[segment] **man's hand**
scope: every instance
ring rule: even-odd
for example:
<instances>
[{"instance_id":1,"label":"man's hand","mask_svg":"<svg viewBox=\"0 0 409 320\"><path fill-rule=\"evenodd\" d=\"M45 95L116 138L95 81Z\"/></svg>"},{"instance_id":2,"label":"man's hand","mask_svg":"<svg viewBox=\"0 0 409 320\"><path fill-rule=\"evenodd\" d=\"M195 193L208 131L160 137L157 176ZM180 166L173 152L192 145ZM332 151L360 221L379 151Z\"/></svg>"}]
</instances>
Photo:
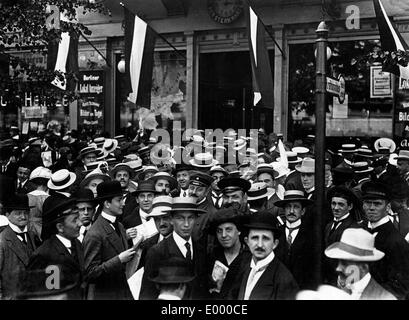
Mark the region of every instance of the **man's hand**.
<instances>
[{"instance_id":1,"label":"man's hand","mask_svg":"<svg viewBox=\"0 0 409 320\"><path fill-rule=\"evenodd\" d=\"M137 231L136 227L132 227L134 228L130 228L126 230L126 234L129 239L133 239L133 238L137 237Z\"/></svg>"},{"instance_id":2,"label":"man's hand","mask_svg":"<svg viewBox=\"0 0 409 320\"><path fill-rule=\"evenodd\" d=\"M122 263L126 263L130 261L136 253L135 248L131 248L129 249L124 251L119 254L119 256L118 256L121 262Z\"/></svg>"}]
</instances>

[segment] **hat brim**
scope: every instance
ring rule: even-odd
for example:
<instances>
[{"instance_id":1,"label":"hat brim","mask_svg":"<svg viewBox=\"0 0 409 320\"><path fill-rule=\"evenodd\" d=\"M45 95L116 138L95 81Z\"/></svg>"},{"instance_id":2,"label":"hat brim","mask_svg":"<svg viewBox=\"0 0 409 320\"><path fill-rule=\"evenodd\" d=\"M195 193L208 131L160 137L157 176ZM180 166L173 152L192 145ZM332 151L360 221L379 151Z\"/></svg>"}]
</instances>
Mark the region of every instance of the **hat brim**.
<instances>
[{"instance_id":1,"label":"hat brim","mask_svg":"<svg viewBox=\"0 0 409 320\"><path fill-rule=\"evenodd\" d=\"M262 169L257 169L256 174L257 176L264 173L267 173L273 176L274 179L278 177L279 173L275 170L271 168L272 169L266 168L260 168Z\"/></svg>"},{"instance_id":2,"label":"hat brim","mask_svg":"<svg viewBox=\"0 0 409 320\"><path fill-rule=\"evenodd\" d=\"M121 193L117 192L119 193L106 194L108 195L101 196L97 196L95 199L95 201L102 202L100 201L108 199L113 198L119 196L123 196L123 195L122 191Z\"/></svg>"},{"instance_id":3,"label":"hat brim","mask_svg":"<svg viewBox=\"0 0 409 320\"><path fill-rule=\"evenodd\" d=\"M267 188L267 192L264 194L258 196L252 197L247 194L247 200L249 201L256 200L272 196L274 194L275 190L271 188Z\"/></svg>"},{"instance_id":4,"label":"hat brim","mask_svg":"<svg viewBox=\"0 0 409 320\"><path fill-rule=\"evenodd\" d=\"M219 163L218 161L213 159L211 163L210 164L206 164L204 165L198 164L194 162L194 159L190 159L192 160L189 160L189 162L192 166L202 168L208 168L213 167L213 166L218 164Z\"/></svg>"},{"instance_id":5,"label":"hat brim","mask_svg":"<svg viewBox=\"0 0 409 320\"><path fill-rule=\"evenodd\" d=\"M91 154L89 153L93 153L98 156L99 152L96 150L90 150L83 153L81 153L80 152L79 157L82 158L86 155Z\"/></svg>"},{"instance_id":6,"label":"hat brim","mask_svg":"<svg viewBox=\"0 0 409 320\"><path fill-rule=\"evenodd\" d=\"M369 169L358 171L354 171L355 174L368 173L373 171L375 169L371 167L367 168Z\"/></svg>"},{"instance_id":7,"label":"hat brim","mask_svg":"<svg viewBox=\"0 0 409 320\"><path fill-rule=\"evenodd\" d=\"M275 206L283 208L287 203L294 202L301 202L303 206L307 206L313 204L313 201L309 199L305 198L291 198L293 199L289 199L279 200L274 203Z\"/></svg>"},{"instance_id":8,"label":"hat brim","mask_svg":"<svg viewBox=\"0 0 409 320\"><path fill-rule=\"evenodd\" d=\"M107 149L103 148L103 152L105 157L109 154L113 152L117 149L118 145L118 141L114 140L113 142L113 146L109 149Z\"/></svg>"},{"instance_id":9,"label":"hat brim","mask_svg":"<svg viewBox=\"0 0 409 320\"><path fill-rule=\"evenodd\" d=\"M54 185L51 178L47 183L47 187L52 190L61 190L70 186L75 182L76 178L76 177L75 173L71 172L69 172L70 179L69 180L66 184L59 186Z\"/></svg>"},{"instance_id":10,"label":"hat brim","mask_svg":"<svg viewBox=\"0 0 409 320\"><path fill-rule=\"evenodd\" d=\"M192 208L176 208L174 209L165 210L162 212L166 212L172 214L179 212L191 212L199 214L203 214L207 213L206 211L202 209Z\"/></svg>"},{"instance_id":11,"label":"hat brim","mask_svg":"<svg viewBox=\"0 0 409 320\"><path fill-rule=\"evenodd\" d=\"M376 140L374 144L374 148L378 153L382 142L385 141L389 144L390 144L390 148L389 146L388 148L391 154L392 153L396 150L396 144L392 139L388 138L380 138Z\"/></svg>"},{"instance_id":12,"label":"hat brim","mask_svg":"<svg viewBox=\"0 0 409 320\"><path fill-rule=\"evenodd\" d=\"M192 276L188 277L184 276L173 276L172 279L162 278L164 277L158 276L156 277L149 277L149 279L153 282L161 284L165 284L182 283L187 283L193 281L196 277L197 276Z\"/></svg>"},{"instance_id":13,"label":"hat brim","mask_svg":"<svg viewBox=\"0 0 409 320\"><path fill-rule=\"evenodd\" d=\"M122 166L119 167L115 168L114 168L110 171L110 175L114 178L115 178L116 173L120 171L127 171L129 173L130 177L130 179L133 179L135 175L135 171L133 169L126 165Z\"/></svg>"},{"instance_id":14,"label":"hat brim","mask_svg":"<svg viewBox=\"0 0 409 320\"><path fill-rule=\"evenodd\" d=\"M381 260L384 256L385 254L382 252L376 249L373 250L373 255L369 256L360 256L347 252L343 250L338 247L338 243L334 243L328 247L325 251L325 255L330 258L335 259L354 261L362 261L364 262L377 261Z\"/></svg>"},{"instance_id":15,"label":"hat brim","mask_svg":"<svg viewBox=\"0 0 409 320\"><path fill-rule=\"evenodd\" d=\"M92 175L88 177L83 179L80 184L80 187L84 187L88 185L89 182L95 179L102 179L103 181L103 182L112 180L111 179L111 177L105 174L96 173L95 175Z\"/></svg>"},{"instance_id":16,"label":"hat brim","mask_svg":"<svg viewBox=\"0 0 409 320\"><path fill-rule=\"evenodd\" d=\"M169 215L169 212L166 211L171 210L171 207L169 206L161 206L159 207L153 208L150 214L147 215L147 217L157 217Z\"/></svg>"},{"instance_id":17,"label":"hat brim","mask_svg":"<svg viewBox=\"0 0 409 320\"><path fill-rule=\"evenodd\" d=\"M297 165L295 168L298 172L303 173L315 173L315 168L308 168L306 169L301 166L302 165Z\"/></svg>"}]
</instances>

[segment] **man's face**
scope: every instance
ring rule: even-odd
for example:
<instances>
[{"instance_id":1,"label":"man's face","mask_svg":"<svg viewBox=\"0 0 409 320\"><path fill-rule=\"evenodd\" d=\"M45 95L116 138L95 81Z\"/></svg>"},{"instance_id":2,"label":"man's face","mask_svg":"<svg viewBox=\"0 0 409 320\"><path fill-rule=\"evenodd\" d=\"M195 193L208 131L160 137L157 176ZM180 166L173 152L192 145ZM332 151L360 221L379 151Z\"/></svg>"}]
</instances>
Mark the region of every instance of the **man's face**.
<instances>
[{"instance_id":1,"label":"man's face","mask_svg":"<svg viewBox=\"0 0 409 320\"><path fill-rule=\"evenodd\" d=\"M79 219L83 226L89 226L92 220L95 210L94 206L89 202L78 202L76 206L78 210L79 215Z\"/></svg>"},{"instance_id":2,"label":"man's face","mask_svg":"<svg viewBox=\"0 0 409 320\"><path fill-rule=\"evenodd\" d=\"M137 201L139 204L141 209L146 212L149 213L151 212L152 208L152 204L154 197L154 193L150 192L140 192L137 197Z\"/></svg>"},{"instance_id":3,"label":"man's face","mask_svg":"<svg viewBox=\"0 0 409 320\"><path fill-rule=\"evenodd\" d=\"M112 215L117 216L122 215L123 211L123 208L125 204L123 196L118 196L111 199L113 200L110 201L106 200L105 203L109 211Z\"/></svg>"},{"instance_id":4,"label":"man's face","mask_svg":"<svg viewBox=\"0 0 409 320\"><path fill-rule=\"evenodd\" d=\"M270 188L274 188L274 180L272 176L268 173L260 173L262 174L258 175L257 180L259 182L263 182Z\"/></svg>"},{"instance_id":5,"label":"man's face","mask_svg":"<svg viewBox=\"0 0 409 320\"><path fill-rule=\"evenodd\" d=\"M278 244L278 240L275 240L273 232L270 230L266 230L250 229L246 242L253 256L253 259L257 261L261 260L265 258L276 248Z\"/></svg>"},{"instance_id":6,"label":"man's face","mask_svg":"<svg viewBox=\"0 0 409 320\"><path fill-rule=\"evenodd\" d=\"M348 213L349 213L352 208L352 204L348 204L348 202L346 199L338 197L332 197L331 203L331 207L334 218L339 219L346 215Z\"/></svg>"},{"instance_id":7,"label":"man's face","mask_svg":"<svg viewBox=\"0 0 409 320\"><path fill-rule=\"evenodd\" d=\"M225 175L221 172L215 172L211 175L214 179L214 180L211 185L213 189L213 190L218 191L220 191L220 189L217 184L224 176Z\"/></svg>"},{"instance_id":8,"label":"man's face","mask_svg":"<svg viewBox=\"0 0 409 320\"><path fill-rule=\"evenodd\" d=\"M301 173L301 181L303 186L305 190L308 190L314 187L315 185L315 177L314 173Z\"/></svg>"},{"instance_id":9,"label":"man's face","mask_svg":"<svg viewBox=\"0 0 409 320\"><path fill-rule=\"evenodd\" d=\"M17 226L22 229L26 226L28 222L28 218L29 212L28 210L12 210L7 216L8 220L13 224Z\"/></svg>"},{"instance_id":10,"label":"man's face","mask_svg":"<svg viewBox=\"0 0 409 320\"><path fill-rule=\"evenodd\" d=\"M82 224L79 218L79 214L78 213L74 213L65 217L63 223L59 223L57 224L57 228L60 234L66 238L70 240L72 240L78 237L80 232L80 228Z\"/></svg>"},{"instance_id":11,"label":"man's face","mask_svg":"<svg viewBox=\"0 0 409 320\"><path fill-rule=\"evenodd\" d=\"M22 182L26 181L29 178L30 174L30 169L23 167L18 167L17 174L17 178Z\"/></svg>"},{"instance_id":12,"label":"man's face","mask_svg":"<svg viewBox=\"0 0 409 320\"><path fill-rule=\"evenodd\" d=\"M188 188L189 184L190 174L189 176L189 172L190 171L185 170L177 172L176 177L176 179L178 183L183 190L185 190Z\"/></svg>"},{"instance_id":13,"label":"man's face","mask_svg":"<svg viewBox=\"0 0 409 320\"><path fill-rule=\"evenodd\" d=\"M128 171L124 170L119 170L115 175L115 180L120 182L121 186L122 189L126 189L128 187L130 178L129 173Z\"/></svg>"},{"instance_id":14,"label":"man's face","mask_svg":"<svg viewBox=\"0 0 409 320\"><path fill-rule=\"evenodd\" d=\"M397 167L400 174L403 175L408 172L409 172L409 160L404 160L400 159L398 160L397 161Z\"/></svg>"},{"instance_id":15,"label":"man's face","mask_svg":"<svg viewBox=\"0 0 409 320\"><path fill-rule=\"evenodd\" d=\"M368 220L368 221L372 222L376 222L388 215L388 203L386 200L378 199L364 199L363 202L363 209Z\"/></svg>"},{"instance_id":16,"label":"man's face","mask_svg":"<svg viewBox=\"0 0 409 320\"><path fill-rule=\"evenodd\" d=\"M85 166L89 165L90 163L95 162L97 158L95 153L90 153L86 155L85 155L82 160Z\"/></svg>"},{"instance_id":17,"label":"man's face","mask_svg":"<svg viewBox=\"0 0 409 320\"><path fill-rule=\"evenodd\" d=\"M157 229L162 236L165 237L169 235L173 230L173 227L171 222L171 218L169 214L168 214L166 215L165 215L154 217L154 221Z\"/></svg>"},{"instance_id":18,"label":"man's face","mask_svg":"<svg viewBox=\"0 0 409 320\"><path fill-rule=\"evenodd\" d=\"M104 181L102 180L104 179L96 178L94 179L92 179L85 188L90 189L93 193L95 198L96 196L97 198L97 186Z\"/></svg>"},{"instance_id":19,"label":"man's face","mask_svg":"<svg viewBox=\"0 0 409 320\"><path fill-rule=\"evenodd\" d=\"M185 211L187 212L178 212L173 214L171 221L174 231L181 237L186 240L190 238L196 219L196 214L194 213L189 212Z\"/></svg>"},{"instance_id":20,"label":"man's face","mask_svg":"<svg viewBox=\"0 0 409 320\"><path fill-rule=\"evenodd\" d=\"M294 202L290 202L285 205L284 208L286 220L292 223L297 221L303 216L305 212L305 207L304 209L301 203L302 202L295 201Z\"/></svg>"},{"instance_id":21,"label":"man's face","mask_svg":"<svg viewBox=\"0 0 409 320\"><path fill-rule=\"evenodd\" d=\"M170 184L168 180L164 179L158 179L155 184L155 187L156 191L157 191L163 194L163 193L168 194L170 193Z\"/></svg>"},{"instance_id":22,"label":"man's face","mask_svg":"<svg viewBox=\"0 0 409 320\"><path fill-rule=\"evenodd\" d=\"M206 186L201 185L197 185L189 184L188 194L192 197L196 197L198 199L195 201L200 202L204 197L205 199L208 189Z\"/></svg>"},{"instance_id":23,"label":"man's face","mask_svg":"<svg viewBox=\"0 0 409 320\"><path fill-rule=\"evenodd\" d=\"M240 190L236 190L238 191L226 192L228 193L223 193L223 206L226 207L227 207L233 204L234 203L236 203L241 206L242 205L246 204L246 198L244 192Z\"/></svg>"},{"instance_id":24,"label":"man's face","mask_svg":"<svg viewBox=\"0 0 409 320\"><path fill-rule=\"evenodd\" d=\"M350 289L350 285L362 279L365 274L363 274L361 269L362 263L354 261L342 260L338 260L338 264L335 271L338 274L337 283L338 288L345 290L346 289Z\"/></svg>"},{"instance_id":25,"label":"man's face","mask_svg":"<svg viewBox=\"0 0 409 320\"><path fill-rule=\"evenodd\" d=\"M235 224L230 222L226 222L226 223L221 224L217 227L216 231L216 235L219 242L224 249L228 249L234 247L240 240L239 241L240 232L237 228Z\"/></svg>"}]
</instances>

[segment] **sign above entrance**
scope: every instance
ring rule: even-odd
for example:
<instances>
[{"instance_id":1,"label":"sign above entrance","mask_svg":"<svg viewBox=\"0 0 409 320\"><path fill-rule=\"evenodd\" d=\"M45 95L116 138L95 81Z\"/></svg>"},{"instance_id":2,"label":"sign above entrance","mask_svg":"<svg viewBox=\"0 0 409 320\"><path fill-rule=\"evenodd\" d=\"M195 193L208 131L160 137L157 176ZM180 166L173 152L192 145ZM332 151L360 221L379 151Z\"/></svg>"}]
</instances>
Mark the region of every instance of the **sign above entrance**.
<instances>
[{"instance_id":1,"label":"sign above entrance","mask_svg":"<svg viewBox=\"0 0 409 320\"><path fill-rule=\"evenodd\" d=\"M207 5L208 11L211 18L217 22L223 24L227 24L231 23L237 19L242 14L243 10L243 5L242 0L233 0L229 1L221 0L208 0Z\"/></svg>"}]
</instances>

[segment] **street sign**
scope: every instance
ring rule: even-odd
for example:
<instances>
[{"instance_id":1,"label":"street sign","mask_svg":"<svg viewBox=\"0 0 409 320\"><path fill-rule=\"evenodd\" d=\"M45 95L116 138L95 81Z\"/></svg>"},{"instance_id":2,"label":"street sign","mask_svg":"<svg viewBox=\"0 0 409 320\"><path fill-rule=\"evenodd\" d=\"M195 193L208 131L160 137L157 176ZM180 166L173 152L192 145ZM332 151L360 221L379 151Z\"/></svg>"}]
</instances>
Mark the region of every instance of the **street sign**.
<instances>
[{"instance_id":1,"label":"street sign","mask_svg":"<svg viewBox=\"0 0 409 320\"><path fill-rule=\"evenodd\" d=\"M338 97L338 101L342 104L344 102L345 98L345 80L343 76L339 74L338 80L334 79L330 77L326 77L326 91Z\"/></svg>"}]
</instances>

